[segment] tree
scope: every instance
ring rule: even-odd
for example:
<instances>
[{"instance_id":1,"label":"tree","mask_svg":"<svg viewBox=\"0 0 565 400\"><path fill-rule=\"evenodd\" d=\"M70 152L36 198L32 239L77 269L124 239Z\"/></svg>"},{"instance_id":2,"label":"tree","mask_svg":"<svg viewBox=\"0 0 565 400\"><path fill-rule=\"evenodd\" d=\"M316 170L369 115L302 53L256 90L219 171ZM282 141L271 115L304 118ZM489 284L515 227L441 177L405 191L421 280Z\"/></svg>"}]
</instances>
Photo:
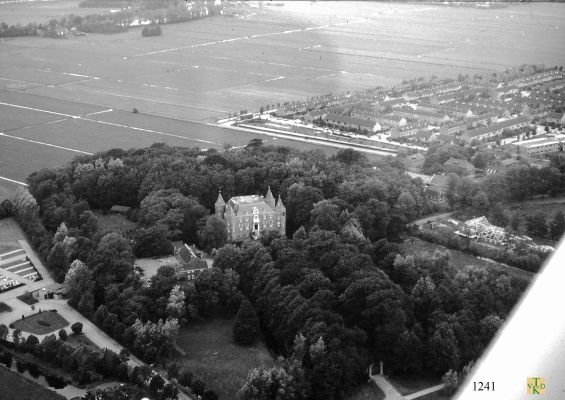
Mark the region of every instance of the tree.
<instances>
[{"instance_id":1,"label":"tree","mask_svg":"<svg viewBox=\"0 0 565 400\"><path fill-rule=\"evenodd\" d=\"M492 207L490 215L490 222L495 225L502 227L506 227L507 226L509 222L509 218L508 211L503 208L500 204L496 204Z\"/></svg>"},{"instance_id":2,"label":"tree","mask_svg":"<svg viewBox=\"0 0 565 400\"><path fill-rule=\"evenodd\" d=\"M17 346L19 345L22 339L22 333L20 329L14 329L12 333L12 342Z\"/></svg>"},{"instance_id":3,"label":"tree","mask_svg":"<svg viewBox=\"0 0 565 400\"><path fill-rule=\"evenodd\" d=\"M149 387L152 392L156 394L163 390L165 383L164 379L159 374L155 374L151 379Z\"/></svg>"},{"instance_id":4,"label":"tree","mask_svg":"<svg viewBox=\"0 0 565 400\"><path fill-rule=\"evenodd\" d=\"M160 189L150 193L141 201L140 208L140 216L139 223L146 227L154 226L158 224L166 228L167 233L169 240L177 240L181 238L182 233L181 229L184 221L184 215L187 210L199 203L192 198L187 197L183 195L176 189Z\"/></svg>"},{"instance_id":5,"label":"tree","mask_svg":"<svg viewBox=\"0 0 565 400\"><path fill-rule=\"evenodd\" d=\"M450 369L442 376L442 381L445 385L443 391L446 394L450 396L454 394L459 386L459 382L458 375L457 371Z\"/></svg>"},{"instance_id":6,"label":"tree","mask_svg":"<svg viewBox=\"0 0 565 400\"><path fill-rule=\"evenodd\" d=\"M554 240L558 240L562 237L565 232L565 217L563 211L557 211L553 219L550 224L550 237Z\"/></svg>"},{"instance_id":7,"label":"tree","mask_svg":"<svg viewBox=\"0 0 565 400\"><path fill-rule=\"evenodd\" d=\"M520 227L522 221L522 217L518 212L514 212L512 215L510 222L510 224L513 230L518 231L518 230Z\"/></svg>"},{"instance_id":8,"label":"tree","mask_svg":"<svg viewBox=\"0 0 565 400\"><path fill-rule=\"evenodd\" d=\"M237 247L232 244L226 244L218 250L214 258L213 267L218 268L224 271L228 269L234 269L237 264L241 261L241 256L239 251Z\"/></svg>"},{"instance_id":9,"label":"tree","mask_svg":"<svg viewBox=\"0 0 565 400\"><path fill-rule=\"evenodd\" d=\"M133 253L138 257L149 257L154 256L169 255L173 253L173 246L167 235L167 231L166 227L160 224L146 228L138 228L134 234L134 238Z\"/></svg>"},{"instance_id":10,"label":"tree","mask_svg":"<svg viewBox=\"0 0 565 400\"><path fill-rule=\"evenodd\" d=\"M537 213L526 218L526 226L528 234L534 236L542 238L547 236L547 225L545 215L542 211Z\"/></svg>"},{"instance_id":11,"label":"tree","mask_svg":"<svg viewBox=\"0 0 565 400\"><path fill-rule=\"evenodd\" d=\"M6 341L8 337L9 331L8 327L4 324L0 324L0 342L2 341Z\"/></svg>"},{"instance_id":12,"label":"tree","mask_svg":"<svg viewBox=\"0 0 565 400\"><path fill-rule=\"evenodd\" d=\"M74 260L71 264L65 276L64 285L67 291L69 299L69 304L76 308L81 300L85 297L86 294L91 293L94 288L94 283L92 271L80 260ZM93 303L89 310L84 310L87 314L92 311Z\"/></svg>"},{"instance_id":13,"label":"tree","mask_svg":"<svg viewBox=\"0 0 565 400\"><path fill-rule=\"evenodd\" d=\"M129 276L134 273L134 269L133 264L134 258L130 241L126 239L118 233L112 232L102 237L93 255L91 265L95 279L100 287L105 287L109 284L114 283L121 283Z\"/></svg>"},{"instance_id":14,"label":"tree","mask_svg":"<svg viewBox=\"0 0 565 400\"><path fill-rule=\"evenodd\" d=\"M490 206L487 194L483 191L479 191L473 198L472 203L473 208L474 208L482 212L486 212Z\"/></svg>"},{"instance_id":15,"label":"tree","mask_svg":"<svg viewBox=\"0 0 565 400\"><path fill-rule=\"evenodd\" d=\"M254 368L248 372L247 379L240 390L239 393L242 400L265 400L269 399L284 400L303 400L307 398L307 388L304 381L303 370L295 364L286 367L277 366L267 369Z\"/></svg>"},{"instance_id":16,"label":"tree","mask_svg":"<svg viewBox=\"0 0 565 400\"><path fill-rule=\"evenodd\" d=\"M208 217L207 216L205 226L199 231L199 243L200 247L205 249L208 251L215 248L217 249L222 247L226 243L227 239L227 234L226 225L223 219L216 215L212 215Z\"/></svg>"},{"instance_id":17,"label":"tree","mask_svg":"<svg viewBox=\"0 0 565 400\"><path fill-rule=\"evenodd\" d=\"M64 329L60 329L58 333L59 338L64 341L66 340L68 336L66 330Z\"/></svg>"},{"instance_id":18,"label":"tree","mask_svg":"<svg viewBox=\"0 0 565 400\"><path fill-rule=\"evenodd\" d=\"M77 335L82 333L83 325L81 322L76 322L71 325L71 329L74 334Z\"/></svg>"},{"instance_id":19,"label":"tree","mask_svg":"<svg viewBox=\"0 0 565 400\"><path fill-rule=\"evenodd\" d=\"M244 345L251 345L256 342L259 331L259 320L253 307L248 300L244 300L241 304L238 312L236 316L232 330L234 340L237 344Z\"/></svg>"},{"instance_id":20,"label":"tree","mask_svg":"<svg viewBox=\"0 0 565 400\"><path fill-rule=\"evenodd\" d=\"M185 310L185 294L180 285L176 285L171 291L168 301L167 308L167 312L169 316L175 318L180 319L184 316Z\"/></svg>"}]
</instances>

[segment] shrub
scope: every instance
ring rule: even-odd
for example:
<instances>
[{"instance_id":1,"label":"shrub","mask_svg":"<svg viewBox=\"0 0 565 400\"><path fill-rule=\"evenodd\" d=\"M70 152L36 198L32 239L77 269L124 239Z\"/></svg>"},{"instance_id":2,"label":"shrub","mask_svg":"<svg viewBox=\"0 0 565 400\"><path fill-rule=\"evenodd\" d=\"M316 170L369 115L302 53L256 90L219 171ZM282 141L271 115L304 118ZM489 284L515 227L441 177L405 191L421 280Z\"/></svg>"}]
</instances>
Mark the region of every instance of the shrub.
<instances>
[{"instance_id":1,"label":"shrub","mask_svg":"<svg viewBox=\"0 0 565 400\"><path fill-rule=\"evenodd\" d=\"M244 345L249 345L254 344L257 339L258 333L259 321L256 313L252 305L248 300L244 300L241 304L238 312L236 316L232 330L234 340L237 344Z\"/></svg>"},{"instance_id":2,"label":"shrub","mask_svg":"<svg viewBox=\"0 0 565 400\"><path fill-rule=\"evenodd\" d=\"M68 336L66 330L64 329L60 329L62 330L59 330L58 334L60 339L64 341L66 340Z\"/></svg>"},{"instance_id":3,"label":"shrub","mask_svg":"<svg viewBox=\"0 0 565 400\"><path fill-rule=\"evenodd\" d=\"M162 34L162 30L160 25L156 24L150 24L152 25L145 26L142 30L142 37L157 36L163 35Z\"/></svg>"},{"instance_id":4,"label":"shrub","mask_svg":"<svg viewBox=\"0 0 565 400\"><path fill-rule=\"evenodd\" d=\"M78 334L82 333L83 325L81 322L76 322L71 325L71 329L74 334Z\"/></svg>"}]
</instances>

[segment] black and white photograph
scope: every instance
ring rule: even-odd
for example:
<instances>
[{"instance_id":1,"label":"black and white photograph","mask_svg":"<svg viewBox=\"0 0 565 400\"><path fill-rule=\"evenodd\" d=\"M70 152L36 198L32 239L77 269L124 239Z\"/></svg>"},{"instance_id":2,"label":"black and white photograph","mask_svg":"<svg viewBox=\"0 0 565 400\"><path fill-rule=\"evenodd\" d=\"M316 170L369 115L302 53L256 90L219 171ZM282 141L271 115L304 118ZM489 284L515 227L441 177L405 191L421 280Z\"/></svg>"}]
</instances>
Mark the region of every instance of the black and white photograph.
<instances>
[{"instance_id":1,"label":"black and white photograph","mask_svg":"<svg viewBox=\"0 0 565 400\"><path fill-rule=\"evenodd\" d=\"M0 400L565 400L565 0L424 1L144 0L0 0Z\"/></svg>"}]
</instances>

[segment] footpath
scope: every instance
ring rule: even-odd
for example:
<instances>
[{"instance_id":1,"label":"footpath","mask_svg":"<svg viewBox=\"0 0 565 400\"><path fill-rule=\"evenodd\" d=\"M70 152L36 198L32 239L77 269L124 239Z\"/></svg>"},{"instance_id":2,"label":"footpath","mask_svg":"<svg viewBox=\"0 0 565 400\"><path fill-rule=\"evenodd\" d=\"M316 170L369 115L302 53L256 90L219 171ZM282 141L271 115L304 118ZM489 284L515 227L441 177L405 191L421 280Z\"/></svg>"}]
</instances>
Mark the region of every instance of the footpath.
<instances>
[{"instance_id":1,"label":"footpath","mask_svg":"<svg viewBox=\"0 0 565 400\"><path fill-rule=\"evenodd\" d=\"M438 385L428 388L422 390L405 396L400 393L384 376L379 374L380 375L371 375L370 378L383 392L385 396L384 400L411 400L419 398L429 394L440 390L444 388L445 384Z\"/></svg>"}]
</instances>

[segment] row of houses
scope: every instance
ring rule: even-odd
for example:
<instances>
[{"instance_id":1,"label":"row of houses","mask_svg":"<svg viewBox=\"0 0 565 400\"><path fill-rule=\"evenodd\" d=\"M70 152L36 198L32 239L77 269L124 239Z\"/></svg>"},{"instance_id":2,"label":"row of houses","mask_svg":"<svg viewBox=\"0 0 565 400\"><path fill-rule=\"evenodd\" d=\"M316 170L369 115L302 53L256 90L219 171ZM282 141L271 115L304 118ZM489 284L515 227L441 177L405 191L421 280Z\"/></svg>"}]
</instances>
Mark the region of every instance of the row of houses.
<instances>
[{"instance_id":1,"label":"row of houses","mask_svg":"<svg viewBox=\"0 0 565 400\"><path fill-rule=\"evenodd\" d=\"M470 144L474 140L479 140L491 138L498 135L501 135L505 129L517 129L530 126L530 118L526 116L519 116L519 117L500 122L493 123L489 125L466 131L460 137L465 143Z\"/></svg>"}]
</instances>

